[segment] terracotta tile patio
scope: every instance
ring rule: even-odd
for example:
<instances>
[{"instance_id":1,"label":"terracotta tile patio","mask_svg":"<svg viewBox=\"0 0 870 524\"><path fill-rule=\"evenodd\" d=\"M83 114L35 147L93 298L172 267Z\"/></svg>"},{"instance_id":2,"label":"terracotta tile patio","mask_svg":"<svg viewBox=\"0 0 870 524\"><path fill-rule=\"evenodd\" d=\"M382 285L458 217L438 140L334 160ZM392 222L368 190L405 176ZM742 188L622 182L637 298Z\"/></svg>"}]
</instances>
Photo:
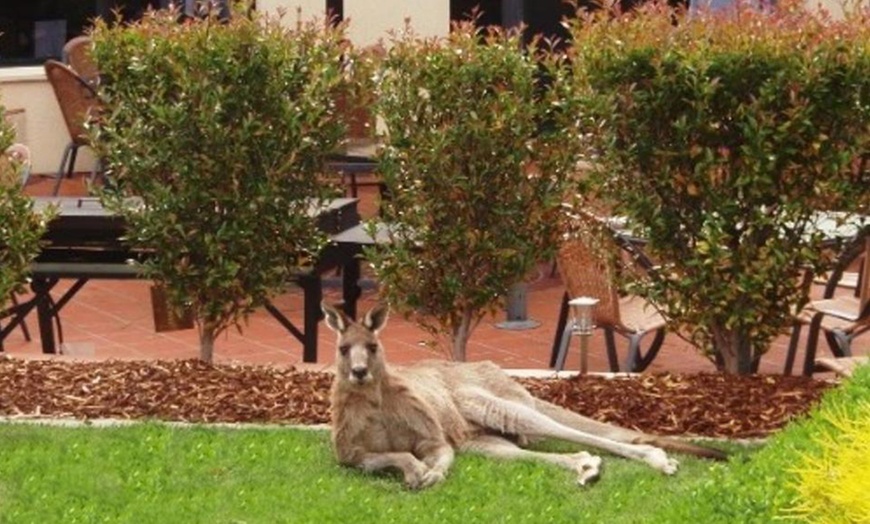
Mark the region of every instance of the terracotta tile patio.
<instances>
[{"instance_id":1,"label":"terracotta tile patio","mask_svg":"<svg viewBox=\"0 0 870 524\"><path fill-rule=\"evenodd\" d=\"M152 359L195 358L198 353L198 339L195 329L156 334L153 324L148 281L91 280L61 312L63 336L62 356L55 358L94 359ZM558 275L552 275L548 264L542 264L530 286L527 305L529 318L541 322L537 328L523 330L502 330L495 325L505 319L504 313L485 320L472 335L468 349L468 360L492 360L506 368L525 369L547 369L563 290ZM334 335L320 324L318 364L303 364L301 345L264 310L255 313L241 333L232 330L218 339L215 351L217 361L323 368L333 364ZM445 353L430 347L428 334L394 313L383 335L390 361L404 363L426 358L445 358ZM657 359L648 370L683 372L714 371L715 367L675 334L669 334ZM33 340L26 342L20 330L15 330L5 342L5 352L11 356L41 357L35 316L30 315L28 322ZM295 323L302 320L302 291L293 289L275 300L276 307ZM776 340L770 352L764 358L759 370L764 373L781 373L788 336L784 335ZM607 371L602 334L596 331L590 342L589 365L591 371ZM35 176L27 188L31 194L49 194L54 179ZM63 195L85 195L82 175L63 181ZM364 190L361 194L361 212L369 217L377 205L373 193ZM365 289L358 308L362 313L377 302L377 289ZM340 286L327 276L324 294L327 300L340 301ZM565 368L579 369L578 342L574 340ZM855 341L855 354L870 354L870 336ZM64 281L53 292L59 294L72 283ZM820 340L820 355L827 355L826 345Z\"/></svg>"}]
</instances>

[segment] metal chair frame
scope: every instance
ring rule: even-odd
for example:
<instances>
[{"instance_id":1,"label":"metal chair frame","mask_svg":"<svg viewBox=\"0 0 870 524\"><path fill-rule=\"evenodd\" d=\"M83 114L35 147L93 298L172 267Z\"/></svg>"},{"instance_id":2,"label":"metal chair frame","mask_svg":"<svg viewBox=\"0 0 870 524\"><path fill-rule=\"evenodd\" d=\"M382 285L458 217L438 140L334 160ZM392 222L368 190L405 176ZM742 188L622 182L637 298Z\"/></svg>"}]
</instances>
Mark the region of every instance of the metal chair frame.
<instances>
[{"instance_id":1,"label":"metal chair frame","mask_svg":"<svg viewBox=\"0 0 870 524\"><path fill-rule=\"evenodd\" d=\"M810 377L816 369L816 361L819 335L824 333L829 349L835 358L852 357L851 345L853 339L870 330L870 253L870 236L864 235L856 238L843 252L839 257L827 280L822 299L812 301L796 315L789 342L784 369L784 374L792 374L803 324L809 324L802 374ZM834 303L836 291L844 274L860 257L861 261L854 292L857 300L856 311L852 312L851 318L847 318L829 307ZM827 319L830 323L825 325Z\"/></svg>"},{"instance_id":2,"label":"metal chair frame","mask_svg":"<svg viewBox=\"0 0 870 524\"><path fill-rule=\"evenodd\" d=\"M61 160L55 185L53 189L53 196L58 194L64 173L68 176L72 176L76 161L78 149L83 146L90 146L87 134L86 123L97 116L100 107L97 95L93 87L68 66L55 60L47 60L44 65L47 77L53 89L70 136L70 141L65 148ZM94 179L99 168L98 160L92 170L91 178Z\"/></svg>"},{"instance_id":3,"label":"metal chair frame","mask_svg":"<svg viewBox=\"0 0 870 524\"><path fill-rule=\"evenodd\" d=\"M550 364L557 370L563 370L570 341L576 327L569 320L569 299L583 295L601 300L592 313L595 323L604 333L608 363L611 371L640 372L647 368L657 355L664 341L667 320L654 309L649 315L649 319L639 326L628 326L623 322L620 306L630 300L642 301L643 307L653 307L638 297L620 297L616 285L615 265L606 253L596 252L597 248L578 238L571 238L564 243L557 256L557 265L568 290L563 296ZM617 235L613 242L614 251L620 248L631 257L633 263L645 270L651 270L654 266L640 247L630 239ZM626 357L620 368L615 334L628 338L628 347ZM648 348L642 348L643 339L651 332L655 334Z\"/></svg>"}]
</instances>

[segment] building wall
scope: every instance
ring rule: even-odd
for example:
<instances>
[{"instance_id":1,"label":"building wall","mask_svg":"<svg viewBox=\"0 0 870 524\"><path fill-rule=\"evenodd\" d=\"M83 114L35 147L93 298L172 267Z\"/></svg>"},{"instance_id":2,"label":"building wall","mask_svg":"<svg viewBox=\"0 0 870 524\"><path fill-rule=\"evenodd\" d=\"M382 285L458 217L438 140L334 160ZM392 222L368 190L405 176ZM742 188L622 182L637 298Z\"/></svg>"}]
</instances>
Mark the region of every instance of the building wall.
<instances>
[{"instance_id":1,"label":"building wall","mask_svg":"<svg viewBox=\"0 0 870 524\"><path fill-rule=\"evenodd\" d=\"M432 36L445 35L449 30L450 0L343 0L344 19L349 21L348 36L355 44L365 46L377 43L380 39L385 38L390 30L403 28L407 19L416 32L423 36ZM326 0L257 0L257 9L266 12L277 13L283 10L285 23L295 23L299 12L306 19L323 16L326 11Z\"/></svg>"},{"instance_id":2,"label":"building wall","mask_svg":"<svg viewBox=\"0 0 870 524\"><path fill-rule=\"evenodd\" d=\"M827 10L833 18L838 19L843 17L844 13L844 3L851 6L849 8L860 6L866 7L870 6L870 0L805 0L805 4L810 8L819 8Z\"/></svg>"},{"instance_id":3,"label":"building wall","mask_svg":"<svg viewBox=\"0 0 870 524\"><path fill-rule=\"evenodd\" d=\"M304 19L309 19L313 17L323 17L326 11L326 0L257 0L256 4L257 10L275 14L283 12L285 24L291 23L295 23L300 13Z\"/></svg>"},{"instance_id":4,"label":"building wall","mask_svg":"<svg viewBox=\"0 0 870 524\"><path fill-rule=\"evenodd\" d=\"M69 141L69 136L51 87L46 79L42 66L0 68L0 101L8 110L23 109L22 113L13 115L10 119L16 129L16 140L27 145L31 149L33 174L53 174L57 173L63 151ZM93 166L93 157L86 148L80 148L76 164L77 170L89 172Z\"/></svg>"},{"instance_id":5,"label":"building wall","mask_svg":"<svg viewBox=\"0 0 870 524\"><path fill-rule=\"evenodd\" d=\"M51 88L46 79L42 67L0 67L0 102L9 109L24 109L23 113L18 114L10 119L18 129L18 140L29 146L33 154L33 174L53 174L57 172L62 154L69 138ZM420 34L429 36L446 34L449 29L449 0L344 0L344 15L350 22L349 37L355 44L366 45L374 43L392 28L402 28L406 17L410 17L412 24ZM296 23L299 7L303 18L324 16L326 11L326 0L257 0L258 10L276 13L284 9L286 23ZM77 161L77 171L90 171L94 158L83 147Z\"/></svg>"},{"instance_id":6,"label":"building wall","mask_svg":"<svg viewBox=\"0 0 870 524\"><path fill-rule=\"evenodd\" d=\"M440 36L449 33L450 17L450 0L379 0L375 2L368 0L344 0L344 16L349 22L349 37L356 45L370 45L387 36L390 30L403 28L407 18L416 33L422 36Z\"/></svg>"},{"instance_id":7,"label":"building wall","mask_svg":"<svg viewBox=\"0 0 870 524\"><path fill-rule=\"evenodd\" d=\"M23 113L14 116L12 120L18 128L18 139L30 147L33 155L33 172L37 174L52 174L57 171L63 150L68 141L68 135L52 92L41 67L0 68L0 102L10 109L24 109ZM344 16L349 22L349 37L356 45L370 45L387 36L389 30L402 28L407 17L416 32L423 36L445 35L449 30L450 0L344 0ZM296 23L299 8L304 18L325 16L326 0L257 0L258 9L275 13L284 10L286 23ZM808 6L823 6L836 16L842 16L841 0L806 0ZM88 151L82 151L77 166L79 170L88 171L94 163ZM860 0L863 6L870 4L870 0Z\"/></svg>"}]
</instances>

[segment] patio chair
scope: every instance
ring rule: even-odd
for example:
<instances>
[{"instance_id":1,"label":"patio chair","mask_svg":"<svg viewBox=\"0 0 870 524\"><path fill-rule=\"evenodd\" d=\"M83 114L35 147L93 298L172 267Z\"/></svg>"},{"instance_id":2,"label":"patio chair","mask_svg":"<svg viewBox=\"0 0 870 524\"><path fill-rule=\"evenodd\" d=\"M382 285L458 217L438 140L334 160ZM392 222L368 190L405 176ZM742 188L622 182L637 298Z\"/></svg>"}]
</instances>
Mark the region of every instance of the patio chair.
<instances>
[{"instance_id":1,"label":"patio chair","mask_svg":"<svg viewBox=\"0 0 870 524\"><path fill-rule=\"evenodd\" d=\"M47 60L44 65L47 77L52 87L59 106L71 140L64 150L52 195L57 195L64 173L71 177L74 170L78 149L83 146L90 146L85 124L97 117L100 107L96 92L90 85L68 66L55 60ZM91 174L91 180L95 179L100 163L96 162Z\"/></svg>"},{"instance_id":2,"label":"patio chair","mask_svg":"<svg viewBox=\"0 0 870 524\"><path fill-rule=\"evenodd\" d=\"M573 323L568 321L569 299L584 296L599 299L598 304L593 308L592 321L604 332L608 363L611 371L641 372L655 359L663 342L667 320L652 304L637 295L620 295L617 284L617 263L621 248L628 249L630 254L641 257L643 269L648 269L645 258L634 251L635 247L628 244L620 246L609 231L594 227L584 235L571 237L563 242L557 254L557 265L567 291L563 297L552 362L556 370L563 370L571 337L575 330ZM615 338L616 333L628 339L628 347L626 356L621 367L619 361ZM642 341L649 333L654 333L652 342L646 350L642 349Z\"/></svg>"},{"instance_id":3,"label":"patio chair","mask_svg":"<svg viewBox=\"0 0 870 524\"><path fill-rule=\"evenodd\" d=\"M817 368L816 356L819 334L824 333L829 348L834 358L847 358L852 357L851 345L853 340L870 329L870 258L870 236L862 236L846 249L837 262L829 277L824 291L823 298L811 301L796 315L787 353L784 374L792 373L801 330L804 325L809 325L803 371L803 375L810 376ZM859 269L855 288L846 287L849 291L845 294L837 294L842 276L851 267L857 265Z\"/></svg>"},{"instance_id":4,"label":"patio chair","mask_svg":"<svg viewBox=\"0 0 870 524\"><path fill-rule=\"evenodd\" d=\"M71 39L64 45L62 53L63 62L67 64L84 80L90 85L95 86L99 80L99 71L92 57L92 38L86 35L81 35Z\"/></svg>"}]
</instances>

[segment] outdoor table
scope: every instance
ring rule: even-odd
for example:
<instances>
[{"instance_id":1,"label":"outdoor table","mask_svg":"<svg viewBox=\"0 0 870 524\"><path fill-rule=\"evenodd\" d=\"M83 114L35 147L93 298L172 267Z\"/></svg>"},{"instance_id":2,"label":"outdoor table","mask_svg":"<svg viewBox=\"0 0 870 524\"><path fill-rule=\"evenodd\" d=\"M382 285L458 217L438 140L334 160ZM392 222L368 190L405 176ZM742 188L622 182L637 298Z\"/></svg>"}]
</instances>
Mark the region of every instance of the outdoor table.
<instances>
[{"instance_id":1,"label":"outdoor table","mask_svg":"<svg viewBox=\"0 0 870 524\"><path fill-rule=\"evenodd\" d=\"M342 178L349 177L350 187L350 197L354 198L358 197L358 189L360 185L377 185L382 193L384 188L380 179L374 175L377 167L376 153L381 144L375 140L364 139L349 142L342 150L329 156L327 160L328 168L341 174ZM359 177L364 175L375 177L373 181L365 183L360 182Z\"/></svg>"},{"instance_id":2,"label":"outdoor table","mask_svg":"<svg viewBox=\"0 0 870 524\"><path fill-rule=\"evenodd\" d=\"M43 353L56 354L55 323L58 341L63 342L59 312L90 279L135 279L143 277L136 262L148 258L148 251L132 250L121 240L127 229L123 218L106 209L94 198L62 197L34 197L34 208L39 211L53 204L57 210L57 216L50 222L43 238L45 244L32 266L31 277L32 297L9 308L3 315L13 318L0 332L0 342L36 308ZM270 303L265 307L303 346L303 362L317 362L317 330L321 315L322 285L320 273L341 267L343 299L346 313L352 317L356 316L356 303L361 293L359 286L359 262L355 256L359 249L346 242L339 244L332 242L321 252L313 267L298 271L296 281L304 293L304 317L302 330L298 328ZM357 200L353 198L338 198L319 206L312 206L310 213L316 214L318 228L333 237L359 224L360 219L357 209ZM76 281L55 302L50 293L62 278Z\"/></svg>"}]
</instances>

